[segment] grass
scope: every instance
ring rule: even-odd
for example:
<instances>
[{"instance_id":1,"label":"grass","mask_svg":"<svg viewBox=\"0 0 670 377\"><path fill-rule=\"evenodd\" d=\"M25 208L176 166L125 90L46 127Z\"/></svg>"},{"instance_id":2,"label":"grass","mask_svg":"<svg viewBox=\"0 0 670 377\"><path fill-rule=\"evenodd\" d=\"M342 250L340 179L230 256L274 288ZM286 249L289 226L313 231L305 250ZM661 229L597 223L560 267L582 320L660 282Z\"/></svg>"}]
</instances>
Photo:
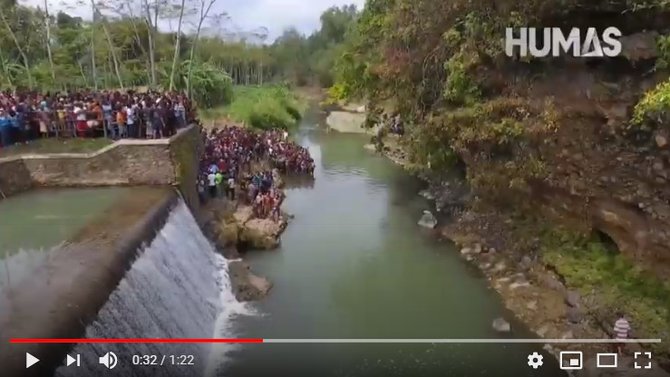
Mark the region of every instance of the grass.
<instances>
[{"instance_id":1,"label":"grass","mask_svg":"<svg viewBox=\"0 0 670 377\"><path fill-rule=\"evenodd\" d=\"M0 157L4 157L31 154L64 153L87 153L96 151L112 143L112 140L104 138L82 138L64 139L50 138L46 139L33 140L27 144L16 144L9 147L0 149Z\"/></svg>"},{"instance_id":2,"label":"grass","mask_svg":"<svg viewBox=\"0 0 670 377\"><path fill-rule=\"evenodd\" d=\"M201 111L201 117L203 121L213 123L231 121L262 129L279 128L290 129L296 126L307 106L303 98L284 86L278 85L267 85L263 86L236 86L234 90L233 101L228 105Z\"/></svg>"},{"instance_id":3,"label":"grass","mask_svg":"<svg viewBox=\"0 0 670 377\"><path fill-rule=\"evenodd\" d=\"M603 308L612 312L622 309L631 319L637 336L667 338L670 319L670 283L662 281L634 264L623 255L611 250L600 240L578 236L554 229L543 236L545 243L543 253L544 261L554 266L570 286L575 288L587 295L597 292L596 299Z\"/></svg>"}]
</instances>

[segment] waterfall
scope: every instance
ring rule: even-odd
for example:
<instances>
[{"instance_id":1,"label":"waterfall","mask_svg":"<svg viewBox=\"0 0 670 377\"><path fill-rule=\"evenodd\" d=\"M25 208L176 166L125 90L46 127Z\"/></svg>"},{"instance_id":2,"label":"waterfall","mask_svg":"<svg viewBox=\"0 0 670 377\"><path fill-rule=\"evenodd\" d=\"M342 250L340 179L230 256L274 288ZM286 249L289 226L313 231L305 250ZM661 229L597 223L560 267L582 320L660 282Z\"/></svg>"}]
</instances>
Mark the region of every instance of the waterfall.
<instances>
[{"instance_id":1,"label":"waterfall","mask_svg":"<svg viewBox=\"0 0 670 377\"><path fill-rule=\"evenodd\" d=\"M202 233L197 223L184 202L180 201L170 214L164 226L149 245L145 247L100 311L96 320L86 328L85 338L192 338L233 337L228 321L236 315L248 313L248 309L244 304L237 302L231 290L227 261L214 248ZM170 376L197 376L212 375L226 350L207 344L77 344L69 355L81 354L81 367L61 365L54 375L61 377L88 375L135 376L139 377ZM195 366L134 366L132 355L158 355L157 362L161 362L161 355L193 355ZM98 363L98 358L110 351L118 355L118 364L114 369L108 370Z\"/></svg>"}]
</instances>

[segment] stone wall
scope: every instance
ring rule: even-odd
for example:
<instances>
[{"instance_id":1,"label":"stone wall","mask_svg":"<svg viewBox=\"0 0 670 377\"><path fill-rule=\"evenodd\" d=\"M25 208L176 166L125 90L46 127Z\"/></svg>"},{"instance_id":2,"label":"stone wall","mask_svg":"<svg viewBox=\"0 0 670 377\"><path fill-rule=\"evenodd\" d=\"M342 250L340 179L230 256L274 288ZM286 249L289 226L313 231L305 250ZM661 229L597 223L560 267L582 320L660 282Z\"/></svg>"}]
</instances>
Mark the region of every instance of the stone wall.
<instances>
[{"instance_id":1,"label":"stone wall","mask_svg":"<svg viewBox=\"0 0 670 377\"><path fill-rule=\"evenodd\" d=\"M122 185L181 185L187 202L191 205L198 199L194 184L196 176L200 149L198 145L200 132L198 126L192 126L180 131L170 139L148 140L121 140L92 153L70 153L31 155L25 155L0 159L0 188L6 196L23 191L33 186L54 187L101 186Z\"/></svg>"},{"instance_id":2,"label":"stone wall","mask_svg":"<svg viewBox=\"0 0 670 377\"><path fill-rule=\"evenodd\" d=\"M29 189L33 184L30 173L26 168L22 160L18 159L17 160L3 161L5 162L0 161L0 199L7 196Z\"/></svg>"},{"instance_id":3,"label":"stone wall","mask_svg":"<svg viewBox=\"0 0 670 377\"><path fill-rule=\"evenodd\" d=\"M172 141L170 145L170 158L174 165L174 172L175 180L184 199L192 211L196 211L199 206L199 199L195 183L197 179L199 166L199 160L204 148L202 141L201 135L197 127L193 127L186 132L179 138Z\"/></svg>"}]
</instances>

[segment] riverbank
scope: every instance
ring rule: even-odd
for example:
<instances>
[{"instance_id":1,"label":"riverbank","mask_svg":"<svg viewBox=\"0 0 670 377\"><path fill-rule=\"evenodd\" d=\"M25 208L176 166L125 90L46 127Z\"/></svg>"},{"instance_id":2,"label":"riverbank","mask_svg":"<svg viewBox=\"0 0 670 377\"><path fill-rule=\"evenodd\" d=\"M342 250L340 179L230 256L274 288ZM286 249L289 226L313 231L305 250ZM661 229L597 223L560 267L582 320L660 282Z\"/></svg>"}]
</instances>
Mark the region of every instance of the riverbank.
<instances>
[{"instance_id":1,"label":"riverbank","mask_svg":"<svg viewBox=\"0 0 670 377\"><path fill-rule=\"evenodd\" d=\"M385 140L384 155L394 162L419 175L428 183L429 188L420 193L436 202L437 217L444 221L438 227L439 236L451 240L459 247L461 256L476 266L486 277L490 284L501 296L505 305L539 337L550 339L567 339L571 338L594 339L610 338L616 310L623 310L631 318L635 338L667 338L667 324L661 311L667 303L663 284L657 286L641 272L614 256L608 259L592 256L603 250L602 242L579 236L535 218L529 218L513 212L488 209L468 194L463 182L454 182L425 173L425 169L412 165L409 161L398 136L390 135ZM668 346L661 344L630 344L625 347L628 353L653 350L657 363L668 370ZM580 350L590 354L612 350L610 345L580 345ZM545 345L545 349L558 357L559 351L568 350L575 345ZM631 283L635 289L625 291L620 286ZM366 150L375 151L374 145L366 145ZM607 263L618 266L607 270Z\"/></svg>"}]
</instances>

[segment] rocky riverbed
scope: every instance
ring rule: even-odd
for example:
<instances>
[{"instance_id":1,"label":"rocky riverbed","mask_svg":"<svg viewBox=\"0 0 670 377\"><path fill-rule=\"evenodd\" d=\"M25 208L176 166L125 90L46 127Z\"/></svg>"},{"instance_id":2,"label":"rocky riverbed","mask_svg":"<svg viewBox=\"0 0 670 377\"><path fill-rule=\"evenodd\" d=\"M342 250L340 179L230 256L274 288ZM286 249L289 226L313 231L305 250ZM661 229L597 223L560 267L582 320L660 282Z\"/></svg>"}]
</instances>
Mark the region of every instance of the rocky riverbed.
<instances>
[{"instance_id":1,"label":"rocky riverbed","mask_svg":"<svg viewBox=\"0 0 670 377\"><path fill-rule=\"evenodd\" d=\"M515 243L503 239L513 220L503 217L497 212L484 213L467 208L472 198L464 183L457 181L444 181L431 177L421 176L428 184L428 188L419 194L435 202L435 218L440 219L436 228L440 237L454 242L460 249L461 256L479 268L510 310L541 338L554 339L585 338L592 339L608 338L614 320L613 313L603 313L591 296L583 297L575 290L569 288L563 278L534 255L521 255L508 248ZM396 163L412 171L417 171L409 162L397 136L392 135L384 140L383 154ZM579 346L581 350L589 354L611 350L611 345L591 344ZM547 345L543 347L555 356L574 345ZM615 376L617 371L605 373L600 370L583 370L580 376ZM643 346L636 344L628 344L627 352L641 351ZM670 376L662 369L656 367L655 376ZM364 148L375 153L374 145L367 144ZM634 375L629 368L625 376ZM421 222L428 216L424 213ZM494 326L500 327L501 322Z\"/></svg>"}]
</instances>

